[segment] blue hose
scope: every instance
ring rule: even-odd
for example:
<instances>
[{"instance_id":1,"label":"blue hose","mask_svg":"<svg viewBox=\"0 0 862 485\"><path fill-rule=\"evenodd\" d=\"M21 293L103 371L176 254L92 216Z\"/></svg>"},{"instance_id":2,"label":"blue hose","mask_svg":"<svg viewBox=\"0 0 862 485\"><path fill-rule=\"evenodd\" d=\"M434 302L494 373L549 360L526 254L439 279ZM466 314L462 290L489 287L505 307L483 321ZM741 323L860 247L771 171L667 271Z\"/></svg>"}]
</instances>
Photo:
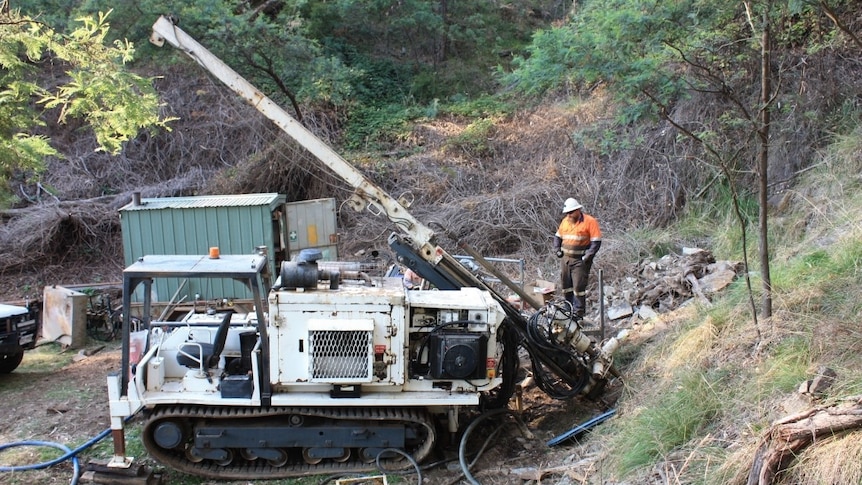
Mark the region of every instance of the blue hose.
<instances>
[{"instance_id":1,"label":"blue hose","mask_svg":"<svg viewBox=\"0 0 862 485\"><path fill-rule=\"evenodd\" d=\"M92 446L103 439L110 434L112 429L108 428L73 451L64 445L52 442L38 441L23 441L0 445L0 452L8 448L23 446L36 446L51 447L59 449L66 453L62 456L46 462L28 465L14 466L0 466L0 472L9 472L35 470L47 468L72 458L74 476L69 485L77 485L80 472L80 464L77 457L78 453Z\"/></svg>"},{"instance_id":2,"label":"blue hose","mask_svg":"<svg viewBox=\"0 0 862 485\"><path fill-rule=\"evenodd\" d=\"M576 426L563 434L556 437L547 442L547 446L555 446L603 422L613 416L617 410L612 409L604 413Z\"/></svg>"}]
</instances>

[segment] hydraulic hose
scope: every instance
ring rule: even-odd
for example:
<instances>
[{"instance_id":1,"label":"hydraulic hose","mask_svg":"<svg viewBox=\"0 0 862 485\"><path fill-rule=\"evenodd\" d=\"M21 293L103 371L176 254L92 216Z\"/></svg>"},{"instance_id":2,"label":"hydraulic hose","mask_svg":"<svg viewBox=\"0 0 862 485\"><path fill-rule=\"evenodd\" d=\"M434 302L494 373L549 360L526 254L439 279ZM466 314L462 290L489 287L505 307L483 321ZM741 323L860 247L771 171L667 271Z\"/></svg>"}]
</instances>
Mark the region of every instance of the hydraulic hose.
<instances>
[{"instance_id":1,"label":"hydraulic hose","mask_svg":"<svg viewBox=\"0 0 862 485\"><path fill-rule=\"evenodd\" d=\"M73 450L64 445L58 443L42 441L23 441L4 444L0 445L0 452L8 448L23 446L34 446L51 447L59 449L65 452L65 454L52 460L36 464L15 466L0 466L0 472L12 472L44 469L55 465L70 459L72 460L73 468L73 476L69 485L77 485L80 473L80 465L77 455L81 452L91 447L106 437L112 432L109 427L79 447ZM127 422L132 416L125 418Z\"/></svg>"},{"instance_id":2,"label":"hydraulic hose","mask_svg":"<svg viewBox=\"0 0 862 485\"><path fill-rule=\"evenodd\" d=\"M80 464L76 455L81 448L76 450L72 450L66 446L58 443L42 441L22 441L0 445L0 451L13 447L24 446L34 446L51 447L59 449L67 453L60 457L50 461L31 465L13 466L9 467L5 466L0 467L0 472L10 472L43 469L58 464L71 458L73 465L73 476L69 485L77 485L80 472Z\"/></svg>"},{"instance_id":3,"label":"hydraulic hose","mask_svg":"<svg viewBox=\"0 0 862 485\"><path fill-rule=\"evenodd\" d=\"M393 448L387 448L378 453L375 459L375 463L378 469L385 473L389 472L382 465L380 461L381 457L386 453L393 452L402 456L410 462L414 469L417 475L417 485L422 485L423 481L423 477L421 472L421 468L412 456L399 449Z\"/></svg>"},{"instance_id":4,"label":"hydraulic hose","mask_svg":"<svg viewBox=\"0 0 862 485\"><path fill-rule=\"evenodd\" d=\"M466 448L468 439L473 430L482 422L487 419L496 415L511 412L505 408L499 408L487 412L483 414L468 426L463 435L459 444L459 461L464 477L473 485L481 485L471 474L466 458Z\"/></svg>"},{"instance_id":5,"label":"hydraulic hose","mask_svg":"<svg viewBox=\"0 0 862 485\"><path fill-rule=\"evenodd\" d=\"M583 360L583 356L567 346L553 340L548 325L553 318L547 315L545 311L540 311L531 315L524 330L524 345L528 352L537 386L550 397L561 400L570 398L579 394L589 382L589 371Z\"/></svg>"}]
</instances>

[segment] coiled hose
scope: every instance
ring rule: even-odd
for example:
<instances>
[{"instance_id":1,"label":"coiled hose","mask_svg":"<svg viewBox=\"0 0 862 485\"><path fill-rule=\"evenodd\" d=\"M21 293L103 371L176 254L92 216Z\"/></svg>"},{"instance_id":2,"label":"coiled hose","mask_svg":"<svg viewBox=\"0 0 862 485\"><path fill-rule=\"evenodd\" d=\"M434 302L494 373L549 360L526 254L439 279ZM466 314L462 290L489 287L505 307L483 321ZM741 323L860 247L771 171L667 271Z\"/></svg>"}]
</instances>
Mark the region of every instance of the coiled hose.
<instances>
[{"instance_id":1,"label":"coiled hose","mask_svg":"<svg viewBox=\"0 0 862 485\"><path fill-rule=\"evenodd\" d=\"M552 335L551 325L557 314L570 320L574 318L570 302L552 303L530 316L525 332L526 346L529 350L529 354L537 387L554 399L564 400L578 395L589 382L590 374L583 356L569 346L557 341Z\"/></svg>"},{"instance_id":2,"label":"coiled hose","mask_svg":"<svg viewBox=\"0 0 862 485\"><path fill-rule=\"evenodd\" d=\"M12 472L44 469L55 465L70 459L72 460L73 468L73 476L69 485L77 485L80 473L80 465L77 455L81 452L91 447L109 435L112 429L108 428L79 447L73 450L64 445L52 442L32 440L9 443L0 445L0 452L6 449L14 447L27 446L51 447L63 450L65 454L52 460L36 464L15 466L0 466L0 472Z\"/></svg>"}]
</instances>

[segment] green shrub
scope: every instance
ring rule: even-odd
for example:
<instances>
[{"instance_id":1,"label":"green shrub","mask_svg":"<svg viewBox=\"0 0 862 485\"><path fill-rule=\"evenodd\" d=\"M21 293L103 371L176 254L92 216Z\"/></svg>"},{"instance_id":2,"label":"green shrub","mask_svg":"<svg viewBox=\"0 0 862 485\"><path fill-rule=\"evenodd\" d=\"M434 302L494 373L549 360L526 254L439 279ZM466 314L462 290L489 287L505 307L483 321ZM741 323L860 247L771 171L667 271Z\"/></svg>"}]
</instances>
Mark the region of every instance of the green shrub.
<instances>
[{"instance_id":1,"label":"green shrub","mask_svg":"<svg viewBox=\"0 0 862 485\"><path fill-rule=\"evenodd\" d=\"M494 131L495 125L493 120L486 118L482 118L471 123L460 133L447 142L447 146L459 150L472 157L485 157L491 154L492 148L490 141Z\"/></svg>"}]
</instances>

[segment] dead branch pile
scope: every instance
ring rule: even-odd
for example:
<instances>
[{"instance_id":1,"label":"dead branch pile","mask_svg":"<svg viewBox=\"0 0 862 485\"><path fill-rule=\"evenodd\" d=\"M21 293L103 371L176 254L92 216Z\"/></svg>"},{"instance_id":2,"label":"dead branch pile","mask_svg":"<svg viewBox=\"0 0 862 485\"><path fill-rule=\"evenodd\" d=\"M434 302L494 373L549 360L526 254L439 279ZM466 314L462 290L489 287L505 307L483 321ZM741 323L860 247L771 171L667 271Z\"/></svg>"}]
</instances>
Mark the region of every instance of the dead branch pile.
<instances>
[{"instance_id":1,"label":"dead branch pile","mask_svg":"<svg viewBox=\"0 0 862 485\"><path fill-rule=\"evenodd\" d=\"M551 279L556 275L556 261L549 251L551 239L561 218L561 201L575 196L601 222L606 242L596 263L605 268L609 281L625 275L625 262L642 256L639 250L630 250L621 236L627 229L668 223L684 207L693 187L709 186L716 172L697 164L698 150L679 140L668 126L621 127L606 117L613 103L599 90L592 93L589 101L574 106L566 100L493 122L493 129L472 144L461 137L470 122L454 118L434 120L416 128L391 153L413 153L409 156L356 156L349 161L390 194L414 201L410 212L438 232L440 245L452 252L460 242L487 256L524 259L538 278ZM45 131L66 158L52 161L41 182L54 195L46 196L25 180L13 188L26 204L46 210L38 224L21 220L4 229L0 247L14 249L0 261L0 274L39 262L66 261L72 256L52 247L65 213L84 214L87 201L109 195L125 201L136 190L146 197L265 192L285 193L289 201L328 197L344 202L353 190L229 90L190 66L190 74L174 66L156 82L165 102L165 115L178 117L170 132L143 134L128 144L118 157L94 151L93 139L65 126L48 126ZM370 214L339 210L342 255L369 248L385 249L387 236L394 228L390 220ZM59 239L86 242L85 247L97 248L101 241L111 241L110 250L92 249L99 254L118 254L119 241L115 214L107 218L96 205L91 216L76 215L83 240L74 234ZM326 141L336 139L338 116L308 111L304 123ZM677 109L694 111L708 104L693 100L679 103ZM43 227L44 237L13 233ZM643 142L626 146L618 140L637 139Z\"/></svg>"},{"instance_id":2,"label":"dead branch pile","mask_svg":"<svg viewBox=\"0 0 862 485\"><path fill-rule=\"evenodd\" d=\"M35 274L29 282L23 285L15 296L37 298L43 285L78 281L77 271L88 265L100 265L105 278L114 279L121 269L117 263L122 261L119 239L120 226L114 205L118 197L111 196L72 202L43 204L6 212L0 230L0 275L4 281L20 274ZM14 291L7 286L3 286L4 291Z\"/></svg>"},{"instance_id":3,"label":"dead branch pile","mask_svg":"<svg viewBox=\"0 0 862 485\"><path fill-rule=\"evenodd\" d=\"M699 249L687 251L683 255L671 254L665 255L657 261L643 260L638 265L636 285L630 299L633 304L644 305L663 311L667 311L675 308L682 302L691 298L696 297L704 301L708 301L701 286L700 280L710 274L724 269L728 266L732 271L730 277L735 277L740 265L734 263L729 263L717 265L713 255L710 251ZM714 289L706 288L706 291L712 293Z\"/></svg>"}]
</instances>

